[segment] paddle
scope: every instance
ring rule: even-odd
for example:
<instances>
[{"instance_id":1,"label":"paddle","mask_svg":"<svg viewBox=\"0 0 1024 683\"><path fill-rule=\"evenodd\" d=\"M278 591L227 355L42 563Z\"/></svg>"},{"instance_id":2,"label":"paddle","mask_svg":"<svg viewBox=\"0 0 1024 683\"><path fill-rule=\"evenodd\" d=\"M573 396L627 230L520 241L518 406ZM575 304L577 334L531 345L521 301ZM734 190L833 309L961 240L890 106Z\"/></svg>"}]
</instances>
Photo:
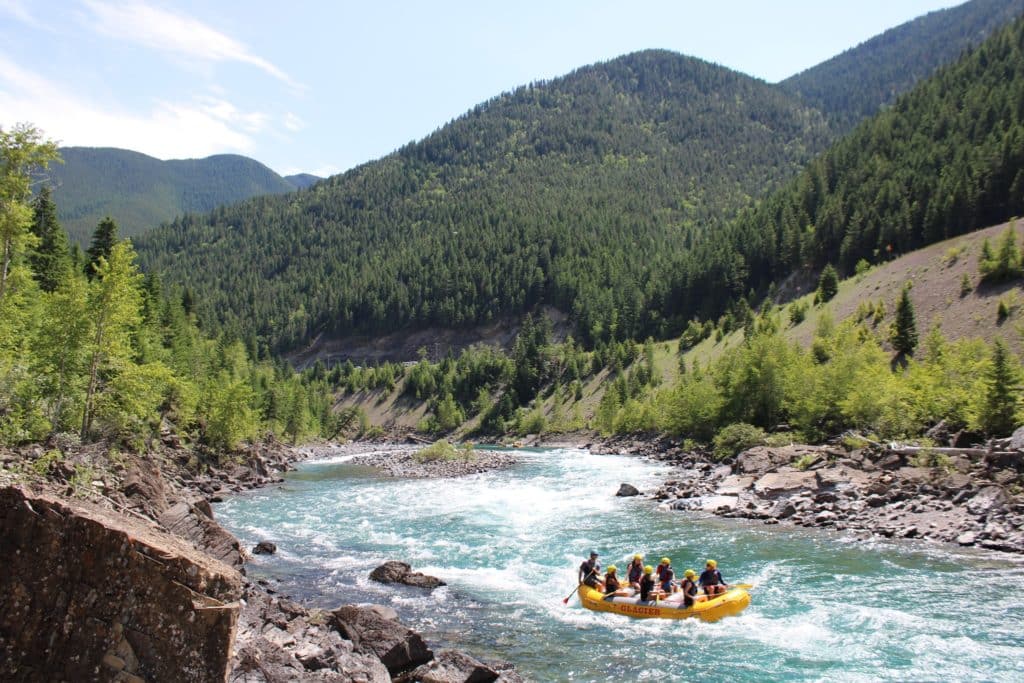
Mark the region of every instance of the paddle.
<instances>
[{"instance_id":1,"label":"paddle","mask_svg":"<svg viewBox=\"0 0 1024 683\"><path fill-rule=\"evenodd\" d=\"M579 589L584 583L580 583L567 597L562 600L563 604L567 604L569 600ZM584 581L592 575L593 575L596 570L596 567L588 573L584 579Z\"/></svg>"}]
</instances>

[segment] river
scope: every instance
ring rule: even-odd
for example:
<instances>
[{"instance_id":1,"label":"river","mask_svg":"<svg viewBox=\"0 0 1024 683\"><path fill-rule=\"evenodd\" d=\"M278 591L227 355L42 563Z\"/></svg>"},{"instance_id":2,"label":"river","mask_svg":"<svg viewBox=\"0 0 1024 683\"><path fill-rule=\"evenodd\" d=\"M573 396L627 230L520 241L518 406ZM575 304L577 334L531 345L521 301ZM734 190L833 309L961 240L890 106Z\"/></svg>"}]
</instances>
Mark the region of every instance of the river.
<instances>
[{"instance_id":1,"label":"river","mask_svg":"<svg viewBox=\"0 0 1024 683\"><path fill-rule=\"evenodd\" d=\"M666 467L640 458L565 450L523 451L521 463L511 469L455 479L429 480L389 479L339 458L302 464L281 486L238 495L216 506L217 518L249 546L266 539L279 545L277 555L254 557L248 572L304 603L329 609L352 601L389 604L435 648L453 646L481 656L511 660L524 676L539 681L670 680L775 681L790 680L1022 680L1024 669L1024 561L1005 554L882 540L863 540L840 534L660 510L650 499L613 497L621 481L649 490L671 475ZM576 568L591 548L601 553L600 562L624 567L635 551L645 553L648 564L668 555L679 576L688 567L700 570L706 558L716 558L726 581L754 583L751 606L741 615L718 622L643 620L585 610L574 597L566 606L562 601L576 586ZM399 559L450 584L432 592L368 581L370 570L389 559Z\"/></svg>"}]
</instances>

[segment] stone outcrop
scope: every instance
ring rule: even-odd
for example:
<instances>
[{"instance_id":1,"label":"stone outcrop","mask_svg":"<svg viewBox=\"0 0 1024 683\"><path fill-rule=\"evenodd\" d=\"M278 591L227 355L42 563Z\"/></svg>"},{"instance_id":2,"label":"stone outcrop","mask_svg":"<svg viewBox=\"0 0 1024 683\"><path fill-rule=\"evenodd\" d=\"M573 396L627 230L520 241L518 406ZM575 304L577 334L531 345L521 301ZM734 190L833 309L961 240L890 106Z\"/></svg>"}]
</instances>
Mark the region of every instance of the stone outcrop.
<instances>
[{"instance_id":1,"label":"stone outcrop","mask_svg":"<svg viewBox=\"0 0 1024 683\"><path fill-rule=\"evenodd\" d=\"M6 563L0 575L0 679L28 681L156 680L213 681L225 679L242 593L242 577L232 568L196 550L188 544L140 520L127 518L86 502L71 501L48 494L35 494L19 486L0 489L0 554Z\"/></svg>"},{"instance_id":2,"label":"stone outcrop","mask_svg":"<svg viewBox=\"0 0 1024 683\"><path fill-rule=\"evenodd\" d=\"M398 561L388 561L373 570L368 577L372 580L383 583L397 583L421 588L432 589L445 585L444 581L432 576L425 575L419 572L413 572L409 564Z\"/></svg>"},{"instance_id":3,"label":"stone outcrop","mask_svg":"<svg viewBox=\"0 0 1024 683\"><path fill-rule=\"evenodd\" d=\"M619 488L615 495L618 497L631 497L640 495L640 491L634 486L630 484L626 483L622 483Z\"/></svg>"}]
</instances>

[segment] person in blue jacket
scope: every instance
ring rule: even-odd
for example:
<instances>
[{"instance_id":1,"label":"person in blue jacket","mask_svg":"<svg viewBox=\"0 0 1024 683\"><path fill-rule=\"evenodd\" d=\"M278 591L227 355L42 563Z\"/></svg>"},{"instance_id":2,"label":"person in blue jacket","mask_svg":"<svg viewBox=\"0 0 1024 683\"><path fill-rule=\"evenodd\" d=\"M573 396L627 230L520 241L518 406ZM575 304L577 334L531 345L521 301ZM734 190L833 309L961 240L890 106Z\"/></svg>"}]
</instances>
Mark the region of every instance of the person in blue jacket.
<instances>
[{"instance_id":1,"label":"person in blue jacket","mask_svg":"<svg viewBox=\"0 0 1024 683\"><path fill-rule=\"evenodd\" d=\"M706 563L705 571L700 576L698 582L704 589L706 595L712 597L727 592L728 586L717 567L717 562L710 558Z\"/></svg>"}]
</instances>

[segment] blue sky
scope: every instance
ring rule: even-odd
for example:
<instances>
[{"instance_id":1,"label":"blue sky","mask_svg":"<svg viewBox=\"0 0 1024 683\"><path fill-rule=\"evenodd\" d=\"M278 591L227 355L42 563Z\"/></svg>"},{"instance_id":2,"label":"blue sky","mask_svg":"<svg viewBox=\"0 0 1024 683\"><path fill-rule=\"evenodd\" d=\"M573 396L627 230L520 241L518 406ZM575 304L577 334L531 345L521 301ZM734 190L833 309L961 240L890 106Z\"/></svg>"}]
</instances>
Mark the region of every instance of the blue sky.
<instances>
[{"instance_id":1,"label":"blue sky","mask_svg":"<svg viewBox=\"0 0 1024 683\"><path fill-rule=\"evenodd\" d=\"M584 65L645 48L663 48L699 57L774 82L810 67L893 26L930 11L959 4L957 0L859 0L853 3L810 0L687 2L624 1L394 2L223 0L192 2L188 0L0 0L0 127L27 120L64 145L111 146L137 150L163 159L202 157L217 153L240 153L257 159L284 175L304 171L326 176L381 156L440 127L478 103L530 81L556 77Z\"/></svg>"}]
</instances>

